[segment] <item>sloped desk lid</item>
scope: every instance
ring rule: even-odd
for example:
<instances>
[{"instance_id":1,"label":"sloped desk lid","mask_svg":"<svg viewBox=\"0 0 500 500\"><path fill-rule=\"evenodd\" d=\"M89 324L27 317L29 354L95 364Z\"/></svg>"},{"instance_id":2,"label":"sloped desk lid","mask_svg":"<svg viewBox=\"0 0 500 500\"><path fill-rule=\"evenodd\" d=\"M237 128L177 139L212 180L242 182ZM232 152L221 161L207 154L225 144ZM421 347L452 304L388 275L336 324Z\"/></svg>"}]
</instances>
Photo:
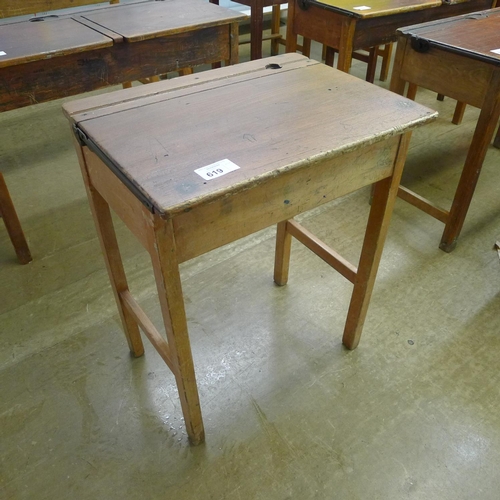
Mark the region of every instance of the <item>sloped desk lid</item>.
<instances>
[{"instance_id":1,"label":"sloped desk lid","mask_svg":"<svg viewBox=\"0 0 500 500\"><path fill-rule=\"evenodd\" d=\"M84 14L80 17L96 25L96 30L100 27L110 30L120 35L128 42L134 42L188 31L205 27L215 26L243 19L247 16L202 0L165 0L161 1L147 2L137 4L121 5L119 4L111 8Z\"/></svg>"},{"instance_id":2,"label":"sloped desk lid","mask_svg":"<svg viewBox=\"0 0 500 500\"><path fill-rule=\"evenodd\" d=\"M0 54L0 68L61 56L107 47L113 45L112 39L69 18L48 18L43 21L36 22L24 21L0 25Z\"/></svg>"},{"instance_id":3,"label":"sloped desk lid","mask_svg":"<svg viewBox=\"0 0 500 500\"><path fill-rule=\"evenodd\" d=\"M412 39L412 46L416 51L425 52L432 47L438 47L447 51L461 54L477 60L500 66L500 8L478 12L411 26L399 29L398 33Z\"/></svg>"},{"instance_id":4,"label":"sloped desk lid","mask_svg":"<svg viewBox=\"0 0 500 500\"><path fill-rule=\"evenodd\" d=\"M245 190L281 173L304 167L320 159L326 160L399 134L434 119L437 113L401 96L297 54L287 54L150 85L131 92L118 90L111 96L90 98L65 105L65 109L83 135L83 140L129 187L149 207L159 213L173 215L201 201L214 200L235 192ZM227 158L241 168L215 180L206 181L194 171ZM277 68L269 67L269 63L278 64Z\"/></svg>"}]
</instances>

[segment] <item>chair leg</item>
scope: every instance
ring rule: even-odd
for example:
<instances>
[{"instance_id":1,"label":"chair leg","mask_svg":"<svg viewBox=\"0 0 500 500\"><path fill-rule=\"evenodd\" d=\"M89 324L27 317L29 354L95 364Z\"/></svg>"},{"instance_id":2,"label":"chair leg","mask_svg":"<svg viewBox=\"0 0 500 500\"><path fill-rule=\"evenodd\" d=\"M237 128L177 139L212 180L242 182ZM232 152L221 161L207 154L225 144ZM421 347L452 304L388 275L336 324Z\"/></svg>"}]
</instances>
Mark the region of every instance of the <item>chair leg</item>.
<instances>
[{"instance_id":1,"label":"chair leg","mask_svg":"<svg viewBox=\"0 0 500 500\"><path fill-rule=\"evenodd\" d=\"M16 212L2 173L0 173L0 215L3 219L8 233L20 263L25 264L29 263L32 259L32 257Z\"/></svg>"}]
</instances>

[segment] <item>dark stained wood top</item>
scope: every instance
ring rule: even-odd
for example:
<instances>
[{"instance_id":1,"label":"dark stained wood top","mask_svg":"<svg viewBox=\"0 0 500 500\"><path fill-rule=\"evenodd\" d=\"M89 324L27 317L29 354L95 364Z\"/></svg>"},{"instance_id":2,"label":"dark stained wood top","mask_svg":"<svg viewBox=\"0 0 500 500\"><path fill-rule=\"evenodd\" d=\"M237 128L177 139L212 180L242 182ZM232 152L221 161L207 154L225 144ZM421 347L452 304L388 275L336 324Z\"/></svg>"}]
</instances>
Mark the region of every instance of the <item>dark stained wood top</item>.
<instances>
[{"instance_id":1,"label":"dark stained wood top","mask_svg":"<svg viewBox=\"0 0 500 500\"><path fill-rule=\"evenodd\" d=\"M309 166L317 160L337 156L403 132L435 118L437 113L405 98L297 54L283 55L150 85L139 90L123 91L73 102L64 106L66 112L104 155L108 164L118 169L118 173L159 213L171 216L202 203L206 203L249 188L287 171ZM208 182L193 171L223 159L229 159L241 168ZM265 68L271 63L280 63L281 69Z\"/></svg>"},{"instance_id":2,"label":"dark stained wood top","mask_svg":"<svg viewBox=\"0 0 500 500\"><path fill-rule=\"evenodd\" d=\"M29 62L44 59L110 46L114 43L110 38L87 27L70 18L48 18L43 21L37 22L24 21L10 24L0 25L0 50L6 53L0 56L0 68Z\"/></svg>"},{"instance_id":3,"label":"dark stained wood top","mask_svg":"<svg viewBox=\"0 0 500 500\"><path fill-rule=\"evenodd\" d=\"M311 0L311 2L330 10L336 10L350 16L363 19L388 15L391 15L442 6L442 0Z\"/></svg>"},{"instance_id":4,"label":"dark stained wood top","mask_svg":"<svg viewBox=\"0 0 500 500\"><path fill-rule=\"evenodd\" d=\"M189 31L194 29L225 24L229 21L237 21L246 17L238 12L215 5L204 0L165 0L160 2L147 2L139 4L119 5L91 13L86 13L81 16L85 19L115 32L131 42Z\"/></svg>"},{"instance_id":5,"label":"dark stained wood top","mask_svg":"<svg viewBox=\"0 0 500 500\"><path fill-rule=\"evenodd\" d=\"M403 28L397 31L406 36L423 40L431 46L438 46L443 49L453 52L458 53L496 65L500 65L500 8L489 10L446 19Z\"/></svg>"}]
</instances>

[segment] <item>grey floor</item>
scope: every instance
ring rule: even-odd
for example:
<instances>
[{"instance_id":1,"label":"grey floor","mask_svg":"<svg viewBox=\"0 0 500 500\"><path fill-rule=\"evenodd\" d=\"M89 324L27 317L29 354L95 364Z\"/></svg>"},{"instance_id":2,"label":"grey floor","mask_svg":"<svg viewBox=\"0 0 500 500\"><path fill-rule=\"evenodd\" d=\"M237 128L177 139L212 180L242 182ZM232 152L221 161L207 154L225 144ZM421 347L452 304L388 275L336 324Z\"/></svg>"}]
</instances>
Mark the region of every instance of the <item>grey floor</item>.
<instances>
[{"instance_id":1,"label":"grey floor","mask_svg":"<svg viewBox=\"0 0 500 500\"><path fill-rule=\"evenodd\" d=\"M182 265L183 283L206 434L206 444L191 448L186 437L173 376L148 343L145 357L131 359L118 319L67 126L59 100L0 115L0 161L35 258L28 266L18 266L4 228L0 224L0 497L8 499L353 499L499 500L500 496L500 260L492 245L500 237L500 151L490 148L458 248L449 255L437 249L443 225L398 199L361 343L352 353L340 344L352 285L297 243L293 248L290 283L281 289L272 283L274 228ZM403 183L445 206L449 206L478 113L468 107L462 126L450 124L454 103L449 99L439 103L431 92L419 91L418 100L440 111L440 119L414 133ZM366 189L302 216L303 223L351 260L357 258L368 210ZM132 290L158 324L160 320L148 256L121 225L117 227ZM362 77L364 65L356 62L352 73Z\"/></svg>"}]
</instances>

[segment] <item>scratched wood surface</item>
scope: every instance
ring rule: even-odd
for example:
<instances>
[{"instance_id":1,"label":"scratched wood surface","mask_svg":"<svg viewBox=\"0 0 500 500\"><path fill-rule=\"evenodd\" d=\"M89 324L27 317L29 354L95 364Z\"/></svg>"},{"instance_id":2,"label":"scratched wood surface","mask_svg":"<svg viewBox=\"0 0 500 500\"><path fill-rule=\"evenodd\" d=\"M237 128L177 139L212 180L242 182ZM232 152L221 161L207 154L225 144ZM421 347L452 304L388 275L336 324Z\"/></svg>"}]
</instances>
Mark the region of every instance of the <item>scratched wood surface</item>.
<instances>
[{"instance_id":1,"label":"scratched wood surface","mask_svg":"<svg viewBox=\"0 0 500 500\"><path fill-rule=\"evenodd\" d=\"M415 36L429 41L434 45L438 45L451 50L467 53L469 57L487 60L496 65L500 64L500 8L489 10L444 20L438 23L432 23L405 28L399 31L407 36Z\"/></svg>"},{"instance_id":2,"label":"scratched wood surface","mask_svg":"<svg viewBox=\"0 0 500 500\"><path fill-rule=\"evenodd\" d=\"M433 113L393 94L355 78L299 56L290 54L279 58L282 69L266 69L266 60L256 61L255 70L233 77L230 83L225 79L214 81L209 89L195 86L177 89L152 97L154 105L148 105L148 99L134 101L120 105L120 109L110 106L93 120L92 113L75 118L90 137L95 137L99 147L131 182L148 198L160 213L172 215L206 202L248 189L286 170L301 168L321 158L332 158L400 133L403 129L429 119ZM240 169L214 180L206 181L193 170L227 158L238 165ZM241 99L241 95L258 95L260 100ZM139 132L132 136L127 132L133 129ZM192 112L193 120L184 119ZM155 93L154 84L148 91ZM368 133L366 123L372 124ZM283 134L283 123L287 124Z\"/></svg>"},{"instance_id":3,"label":"scratched wood surface","mask_svg":"<svg viewBox=\"0 0 500 500\"><path fill-rule=\"evenodd\" d=\"M239 15L233 11L216 7L212 4L203 0L165 0L161 2L150 2L120 6L120 9L107 9L82 15L86 19L98 25L103 26L121 35L130 42L169 35L222 24L227 24L228 20L243 19L245 15Z\"/></svg>"},{"instance_id":4,"label":"scratched wood surface","mask_svg":"<svg viewBox=\"0 0 500 500\"><path fill-rule=\"evenodd\" d=\"M85 26L70 18L63 19L48 19L42 22L24 22L4 25L0 26L0 46L5 55L0 57L0 68L28 63L33 61L49 59L111 46L114 41L106 36Z\"/></svg>"}]
</instances>

